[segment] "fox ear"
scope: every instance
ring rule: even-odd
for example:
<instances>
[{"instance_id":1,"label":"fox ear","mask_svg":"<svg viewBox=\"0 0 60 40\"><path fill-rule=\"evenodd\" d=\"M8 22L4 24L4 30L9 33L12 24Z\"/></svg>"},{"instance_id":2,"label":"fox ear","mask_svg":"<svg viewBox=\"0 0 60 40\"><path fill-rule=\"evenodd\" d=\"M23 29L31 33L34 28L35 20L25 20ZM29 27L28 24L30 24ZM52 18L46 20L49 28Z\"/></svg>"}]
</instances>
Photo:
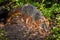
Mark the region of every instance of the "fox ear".
<instances>
[{"instance_id":1,"label":"fox ear","mask_svg":"<svg viewBox=\"0 0 60 40\"><path fill-rule=\"evenodd\" d=\"M26 4L23 6L28 6L30 4Z\"/></svg>"}]
</instances>

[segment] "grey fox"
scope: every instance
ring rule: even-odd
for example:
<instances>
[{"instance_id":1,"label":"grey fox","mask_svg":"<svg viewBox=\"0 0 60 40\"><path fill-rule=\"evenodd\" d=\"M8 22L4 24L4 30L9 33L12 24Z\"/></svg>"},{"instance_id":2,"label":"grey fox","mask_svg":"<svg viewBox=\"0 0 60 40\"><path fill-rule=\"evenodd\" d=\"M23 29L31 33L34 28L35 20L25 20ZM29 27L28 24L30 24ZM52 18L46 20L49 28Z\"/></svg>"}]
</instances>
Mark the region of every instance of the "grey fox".
<instances>
[{"instance_id":1,"label":"grey fox","mask_svg":"<svg viewBox=\"0 0 60 40\"><path fill-rule=\"evenodd\" d=\"M9 22L7 22L3 29L5 36L6 37L10 39L8 40L41 40L39 39L44 40L46 39L44 39L47 35L48 37L49 31L49 21L44 17L42 13L41 14L39 10L38 12L38 9L33 6L29 4L27 4L23 5L21 8L17 8L15 11L15 9L11 11L10 12L9 18L7 18L11 21ZM17 16L16 17L16 15L17 15ZM14 16L15 16L15 17L14 18Z\"/></svg>"}]
</instances>

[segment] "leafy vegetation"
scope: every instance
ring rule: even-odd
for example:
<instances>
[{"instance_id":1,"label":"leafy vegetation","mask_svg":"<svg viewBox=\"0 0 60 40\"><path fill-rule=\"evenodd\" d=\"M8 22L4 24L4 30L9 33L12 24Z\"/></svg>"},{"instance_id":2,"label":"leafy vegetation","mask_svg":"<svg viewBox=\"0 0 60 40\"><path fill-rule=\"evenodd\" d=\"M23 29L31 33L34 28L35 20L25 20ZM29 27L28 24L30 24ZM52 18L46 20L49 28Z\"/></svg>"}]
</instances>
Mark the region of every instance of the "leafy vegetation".
<instances>
[{"instance_id":1,"label":"leafy vegetation","mask_svg":"<svg viewBox=\"0 0 60 40\"><path fill-rule=\"evenodd\" d=\"M51 34L50 35L46 40L60 40L60 28L55 27L51 30Z\"/></svg>"},{"instance_id":2,"label":"leafy vegetation","mask_svg":"<svg viewBox=\"0 0 60 40\"><path fill-rule=\"evenodd\" d=\"M26 3L32 4L33 5L38 8L38 11L39 9L50 22L53 22L54 27L53 28L51 31L51 33L49 37L49 38L46 39L49 40L49 39L52 40L60 40L60 0L5 0L7 1L3 0L0 0L0 10L3 9L3 8L8 10L8 11L15 8L19 7L25 4ZM0 39L3 40L3 37L2 30L0 30Z\"/></svg>"}]
</instances>

